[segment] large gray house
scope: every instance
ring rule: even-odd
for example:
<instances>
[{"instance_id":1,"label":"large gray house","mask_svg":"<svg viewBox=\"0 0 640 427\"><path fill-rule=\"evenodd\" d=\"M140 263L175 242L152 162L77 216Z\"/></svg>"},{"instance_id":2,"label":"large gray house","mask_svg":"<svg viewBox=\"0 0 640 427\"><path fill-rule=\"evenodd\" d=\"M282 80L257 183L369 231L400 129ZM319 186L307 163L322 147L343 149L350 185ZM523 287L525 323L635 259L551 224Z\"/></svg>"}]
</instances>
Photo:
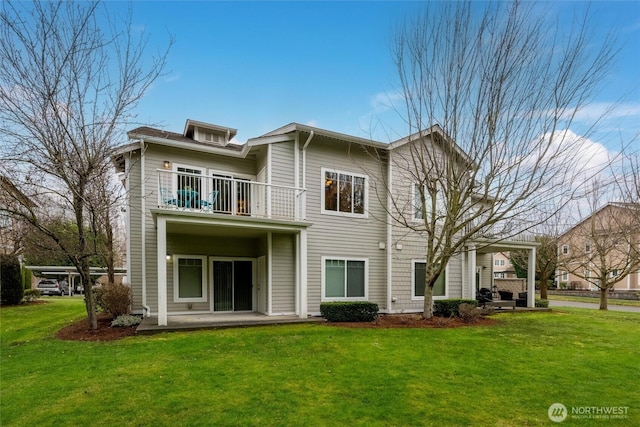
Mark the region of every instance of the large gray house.
<instances>
[{"instance_id":1,"label":"large gray house","mask_svg":"<svg viewBox=\"0 0 640 427\"><path fill-rule=\"evenodd\" d=\"M410 137L388 144L294 123L239 144L230 143L237 130L187 119L183 134L142 127L129 131L130 142L119 149L113 159L123 176L128 196L127 217L127 251L128 279L133 290L133 311L158 318L158 325L166 325L170 315L254 312L270 316L300 316L319 315L321 301L372 301L385 313L421 312L424 292L424 239L387 220L388 195L380 191L382 180L391 184L394 194L405 194L412 201L413 183L394 171L393 158L413 143L430 144L428 133L421 142ZM535 256L535 243L517 240L493 243L469 241L463 252L452 259L434 290L435 298L474 298L477 288L492 286L492 252L528 249ZM534 306L533 276L529 274L527 306ZM441 131L436 125L430 132Z\"/></svg>"}]
</instances>

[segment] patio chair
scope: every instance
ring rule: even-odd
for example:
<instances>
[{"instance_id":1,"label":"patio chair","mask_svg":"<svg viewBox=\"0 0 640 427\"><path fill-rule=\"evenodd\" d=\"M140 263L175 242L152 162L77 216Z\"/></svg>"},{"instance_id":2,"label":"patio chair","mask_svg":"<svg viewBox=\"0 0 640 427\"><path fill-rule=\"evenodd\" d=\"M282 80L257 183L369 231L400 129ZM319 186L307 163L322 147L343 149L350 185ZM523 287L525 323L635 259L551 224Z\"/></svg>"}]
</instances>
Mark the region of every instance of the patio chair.
<instances>
[{"instance_id":1,"label":"patio chair","mask_svg":"<svg viewBox=\"0 0 640 427\"><path fill-rule=\"evenodd\" d=\"M492 292L490 289L486 288L480 288L477 293L476 296L477 301L478 299L478 304L484 307L489 302L493 301L493 297Z\"/></svg>"},{"instance_id":2,"label":"patio chair","mask_svg":"<svg viewBox=\"0 0 640 427\"><path fill-rule=\"evenodd\" d=\"M178 200L175 198L170 190L166 188L160 188L160 193L163 205L166 206L172 205L177 207L178 205Z\"/></svg>"},{"instance_id":3,"label":"patio chair","mask_svg":"<svg viewBox=\"0 0 640 427\"><path fill-rule=\"evenodd\" d=\"M216 191L212 191L209 195L209 198L206 200L200 200L200 206L198 206L202 209L209 210L213 210L213 206L215 205L219 192L220 191L214 190Z\"/></svg>"}]
</instances>

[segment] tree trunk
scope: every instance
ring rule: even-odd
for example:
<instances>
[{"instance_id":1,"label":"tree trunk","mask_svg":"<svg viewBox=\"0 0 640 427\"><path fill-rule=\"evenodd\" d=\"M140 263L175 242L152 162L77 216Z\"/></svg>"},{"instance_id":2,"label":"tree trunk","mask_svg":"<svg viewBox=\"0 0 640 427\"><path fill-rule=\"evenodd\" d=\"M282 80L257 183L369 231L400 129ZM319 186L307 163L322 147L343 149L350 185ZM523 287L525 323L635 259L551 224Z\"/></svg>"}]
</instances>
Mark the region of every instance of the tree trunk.
<instances>
[{"instance_id":1,"label":"tree trunk","mask_svg":"<svg viewBox=\"0 0 640 427\"><path fill-rule=\"evenodd\" d=\"M423 313L422 315L423 319L428 319L433 317L433 286L426 285L424 294L424 302Z\"/></svg>"},{"instance_id":2,"label":"tree trunk","mask_svg":"<svg viewBox=\"0 0 640 427\"><path fill-rule=\"evenodd\" d=\"M541 274L539 283L540 291L540 298L544 300L547 300L547 287L548 279L546 275L542 275Z\"/></svg>"},{"instance_id":3,"label":"tree trunk","mask_svg":"<svg viewBox=\"0 0 640 427\"><path fill-rule=\"evenodd\" d=\"M599 309L602 310L608 310L607 305L607 288L600 288L600 305Z\"/></svg>"},{"instance_id":4,"label":"tree trunk","mask_svg":"<svg viewBox=\"0 0 640 427\"><path fill-rule=\"evenodd\" d=\"M96 330L98 326L97 323L97 311L92 286L90 274L90 266L88 260L82 260L82 268L81 277L83 288L85 292L85 303L87 315L88 322L88 326L90 330Z\"/></svg>"},{"instance_id":5,"label":"tree trunk","mask_svg":"<svg viewBox=\"0 0 640 427\"><path fill-rule=\"evenodd\" d=\"M78 253L80 256L79 263L79 272L85 292L85 303L87 312L89 328L91 330L97 330L97 314L91 286L91 279L89 259L86 252L87 248L86 236L84 222L84 197L86 186L82 180L78 185L73 199L76 222L78 229Z\"/></svg>"}]
</instances>

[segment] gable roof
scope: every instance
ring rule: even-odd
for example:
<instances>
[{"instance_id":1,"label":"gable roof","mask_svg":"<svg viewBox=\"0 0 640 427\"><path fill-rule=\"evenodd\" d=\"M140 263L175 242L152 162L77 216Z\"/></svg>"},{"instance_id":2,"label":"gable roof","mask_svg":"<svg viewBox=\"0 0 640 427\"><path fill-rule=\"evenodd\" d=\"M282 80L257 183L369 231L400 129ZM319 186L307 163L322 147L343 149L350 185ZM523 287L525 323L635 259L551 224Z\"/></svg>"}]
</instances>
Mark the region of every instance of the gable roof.
<instances>
[{"instance_id":1,"label":"gable roof","mask_svg":"<svg viewBox=\"0 0 640 427\"><path fill-rule=\"evenodd\" d=\"M329 138L372 147L375 148L388 149L389 144L369 139L354 136L293 122L255 138L251 138L246 142L252 146L256 145L267 144L272 142L276 142L282 137L298 131L321 136Z\"/></svg>"},{"instance_id":2,"label":"gable roof","mask_svg":"<svg viewBox=\"0 0 640 427\"><path fill-rule=\"evenodd\" d=\"M635 211L636 215L640 215L640 204L636 203L616 202L609 202L604 205L574 225L569 228L560 235L560 237L564 237L572 231L580 226L593 217L600 214L604 211L608 209L617 209L631 212Z\"/></svg>"}]
</instances>

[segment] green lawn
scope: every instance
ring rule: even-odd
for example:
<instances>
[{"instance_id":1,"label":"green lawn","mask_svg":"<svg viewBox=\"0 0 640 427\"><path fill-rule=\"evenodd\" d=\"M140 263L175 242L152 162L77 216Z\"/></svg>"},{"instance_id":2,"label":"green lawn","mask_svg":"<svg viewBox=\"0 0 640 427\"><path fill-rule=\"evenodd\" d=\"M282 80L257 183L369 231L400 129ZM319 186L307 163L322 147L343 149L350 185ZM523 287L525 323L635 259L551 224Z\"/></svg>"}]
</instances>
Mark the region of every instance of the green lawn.
<instances>
[{"instance_id":1,"label":"green lawn","mask_svg":"<svg viewBox=\"0 0 640 427\"><path fill-rule=\"evenodd\" d=\"M64 342L53 338L57 328L84 315L82 300L51 298L48 305L0 308L1 338L0 405L2 426L114 426L127 425L144 426L236 426L404 426L423 425L446 426L503 426L554 425L547 416L547 408L558 401L568 407L629 407L626 420L567 419L562 425L591 426L640 425L640 314L604 311L564 309L546 313L511 313L495 316L500 322L496 326L447 329L350 329L311 324L173 333L129 338L114 342Z\"/></svg>"}]
</instances>

